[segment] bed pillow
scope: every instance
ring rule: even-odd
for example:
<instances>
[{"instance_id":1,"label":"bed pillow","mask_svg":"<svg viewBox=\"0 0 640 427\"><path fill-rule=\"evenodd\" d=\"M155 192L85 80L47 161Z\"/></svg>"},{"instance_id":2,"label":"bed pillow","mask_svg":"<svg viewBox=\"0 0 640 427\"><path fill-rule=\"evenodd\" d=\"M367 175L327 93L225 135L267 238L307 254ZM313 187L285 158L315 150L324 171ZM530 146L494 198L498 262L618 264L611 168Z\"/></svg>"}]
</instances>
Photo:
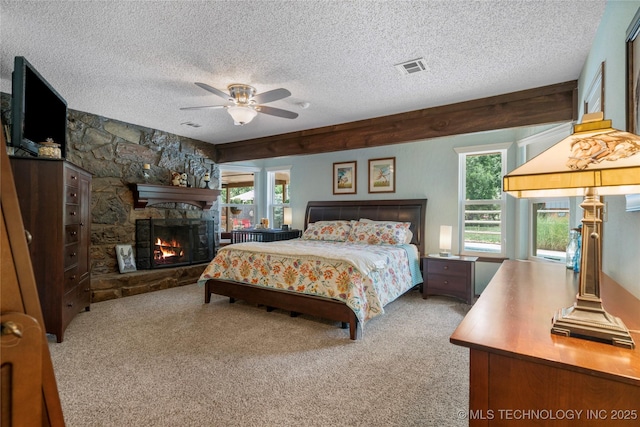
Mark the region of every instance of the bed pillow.
<instances>
[{"instance_id":1,"label":"bed pillow","mask_svg":"<svg viewBox=\"0 0 640 427\"><path fill-rule=\"evenodd\" d=\"M406 243L410 225L410 222L370 221L353 221L348 240L349 242L378 245L379 244L397 245Z\"/></svg>"},{"instance_id":2,"label":"bed pillow","mask_svg":"<svg viewBox=\"0 0 640 427\"><path fill-rule=\"evenodd\" d=\"M302 238L306 240L340 241L346 242L351 230L351 221L317 221L317 222L309 224L307 228L304 232Z\"/></svg>"},{"instance_id":3,"label":"bed pillow","mask_svg":"<svg viewBox=\"0 0 640 427\"><path fill-rule=\"evenodd\" d=\"M359 220L360 222L381 223L393 224L394 225L399 224L403 224L405 223L393 221L375 221L370 219L364 218L360 218ZM407 228L406 233L406 237L404 242L405 244L409 244L412 242L413 238L413 232L409 229L411 228ZM352 221L352 224L356 222L357 221Z\"/></svg>"}]
</instances>

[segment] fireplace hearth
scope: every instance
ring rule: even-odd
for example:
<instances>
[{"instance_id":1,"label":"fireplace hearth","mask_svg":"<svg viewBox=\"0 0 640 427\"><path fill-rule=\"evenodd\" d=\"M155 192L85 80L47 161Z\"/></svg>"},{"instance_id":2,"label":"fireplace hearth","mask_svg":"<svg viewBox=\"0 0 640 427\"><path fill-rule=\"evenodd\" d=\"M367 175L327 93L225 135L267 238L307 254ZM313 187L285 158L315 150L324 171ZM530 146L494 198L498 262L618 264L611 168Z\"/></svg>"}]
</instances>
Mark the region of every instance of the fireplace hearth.
<instances>
[{"instance_id":1,"label":"fireplace hearth","mask_svg":"<svg viewBox=\"0 0 640 427\"><path fill-rule=\"evenodd\" d=\"M211 261L215 254L214 221L205 219L141 219L136 221L136 260L138 269L151 269L189 265L203 263Z\"/></svg>"}]
</instances>

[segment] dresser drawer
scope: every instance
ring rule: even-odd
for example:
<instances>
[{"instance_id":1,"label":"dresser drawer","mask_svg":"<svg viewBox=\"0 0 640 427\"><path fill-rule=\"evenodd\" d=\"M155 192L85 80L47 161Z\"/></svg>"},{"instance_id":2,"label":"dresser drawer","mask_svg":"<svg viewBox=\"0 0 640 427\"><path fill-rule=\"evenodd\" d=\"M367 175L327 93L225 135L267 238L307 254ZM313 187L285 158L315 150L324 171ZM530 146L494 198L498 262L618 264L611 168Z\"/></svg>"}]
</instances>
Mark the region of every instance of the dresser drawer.
<instances>
[{"instance_id":1,"label":"dresser drawer","mask_svg":"<svg viewBox=\"0 0 640 427\"><path fill-rule=\"evenodd\" d=\"M72 204L78 204L79 196L79 188L75 187L67 186L65 188L65 203Z\"/></svg>"},{"instance_id":2,"label":"dresser drawer","mask_svg":"<svg viewBox=\"0 0 640 427\"><path fill-rule=\"evenodd\" d=\"M468 273L468 266L466 263L457 261L437 260L429 259L427 263L428 274L435 274L453 276L466 276Z\"/></svg>"},{"instance_id":3,"label":"dresser drawer","mask_svg":"<svg viewBox=\"0 0 640 427\"><path fill-rule=\"evenodd\" d=\"M78 270L78 266L76 265L71 267L64 272L64 292L65 294L78 285L79 279Z\"/></svg>"},{"instance_id":4,"label":"dresser drawer","mask_svg":"<svg viewBox=\"0 0 640 427\"><path fill-rule=\"evenodd\" d=\"M78 253L79 249L78 244L71 244L66 246L65 245L64 254L64 265L65 271L69 267L74 266L72 265L77 265L78 261Z\"/></svg>"},{"instance_id":5,"label":"dresser drawer","mask_svg":"<svg viewBox=\"0 0 640 427\"><path fill-rule=\"evenodd\" d=\"M86 308L86 304L82 301L79 287L75 287L75 288L68 292L63 296L62 305L62 323L65 328L68 325L75 315Z\"/></svg>"},{"instance_id":6,"label":"dresser drawer","mask_svg":"<svg viewBox=\"0 0 640 427\"><path fill-rule=\"evenodd\" d=\"M73 225L69 225L65 226L65 229L64 244L76 243L77 241L78 243L80 227L79 224L71 224Z\"/></svg>"},{"instance_id":7,"label":"dresser drawer","mask_svg":"<svg viewBox=\"0 0 640 427\"><path fill-rule=\"evenodd\" d=\"M65 167L64 173L65 185L72 187L76 187L76 189L79 185L80 176L79 172L71 168L67 167L66 169Z\"/></svg>"},{"instance_id":8,"label":"dresser drawer","mask_svg":"<svg viewBox=\"0 0 640 427\"><path fill-rule=\"evenodd\" d=\"M77 204L65 204L65 213L64 224L80 224L80 206Z\"/></svg>"}]
</instances>

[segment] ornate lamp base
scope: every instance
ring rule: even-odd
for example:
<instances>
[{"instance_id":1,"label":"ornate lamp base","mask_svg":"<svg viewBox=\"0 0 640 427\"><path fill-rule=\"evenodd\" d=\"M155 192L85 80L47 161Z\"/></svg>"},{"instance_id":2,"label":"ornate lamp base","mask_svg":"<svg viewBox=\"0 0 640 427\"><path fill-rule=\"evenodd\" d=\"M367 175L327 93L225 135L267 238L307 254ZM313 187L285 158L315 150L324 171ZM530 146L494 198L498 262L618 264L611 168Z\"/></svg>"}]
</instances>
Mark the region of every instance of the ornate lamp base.
<instances>
[{"instance_id":1,"label":"ornate lamp base","mask_svg":"<svg viewBox=\"0 0 640 427\"><path fill-rule=\"evenodd\" d=\"M558 335L569 336L575 336L608 343L620 347L631 349L635 349L635 344L628 330L622 321L617 317L613 316L605 311L602 307L598 308L584 308L577 305L560 309L554 316L551 332Z\"/></svg>"}]
</instances>

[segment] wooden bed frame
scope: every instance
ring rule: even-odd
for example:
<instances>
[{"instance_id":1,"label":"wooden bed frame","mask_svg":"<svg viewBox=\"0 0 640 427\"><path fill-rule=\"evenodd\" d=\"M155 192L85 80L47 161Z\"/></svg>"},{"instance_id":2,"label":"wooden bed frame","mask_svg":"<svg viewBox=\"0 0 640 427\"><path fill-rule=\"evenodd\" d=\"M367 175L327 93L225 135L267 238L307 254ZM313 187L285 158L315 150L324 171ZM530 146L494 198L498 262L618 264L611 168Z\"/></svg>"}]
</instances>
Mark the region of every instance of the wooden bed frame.
<instances>
[{"instance_id":1,"label":"wooden bed frame","mask_svg":"<svg viewBox=\"0 0 640 427\"><path fill-rule=\"evenodd\" d=\"M330 320L342 322L343 329L349 326L351 339L356 340L359 335L358 321L353 311L343 302L316 296L295 293L290 291L263 287L227 280L209 279L205 285L205 303L210 303L211 293L230 297L232 303L237 299L260 305L264 305L270 310L274 308L290 311L292 316L302 313ZM412 243L418 247L419 254L423 256L425 247L424 240L427 199L404 199L398 200L323 201L312 201L308 203L305 214L304 229L310 223L323 220L348 220L364 218L380 221L394 221L411 222L411 230L413 234Z\"/></svg>"}]
</instances>

